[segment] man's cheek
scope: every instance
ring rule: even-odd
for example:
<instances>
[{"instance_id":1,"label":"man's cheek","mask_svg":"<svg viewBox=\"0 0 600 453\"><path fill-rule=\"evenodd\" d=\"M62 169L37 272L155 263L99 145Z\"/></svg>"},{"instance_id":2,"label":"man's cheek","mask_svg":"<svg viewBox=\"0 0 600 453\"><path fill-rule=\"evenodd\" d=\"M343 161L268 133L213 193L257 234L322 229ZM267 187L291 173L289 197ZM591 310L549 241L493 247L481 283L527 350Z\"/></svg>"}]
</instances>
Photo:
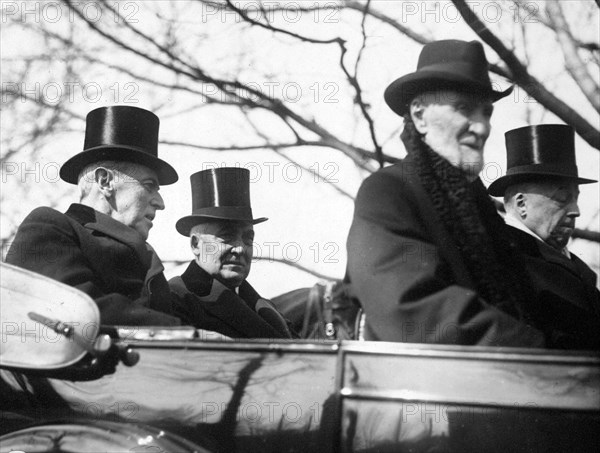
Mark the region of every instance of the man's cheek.
<instances>
[{"instance_id":1,"label":"man's cheek","mask_svg":"<svg viewBox=\"0 0 600 453\"><path fill-rule=\"evenodd\" d=\"M220 270L222 258L221 251L218 245L214 243L205 243L202 248L202 253L200 257L203 264L203 268L212 274L216 273Z\"/></svg>"},{"instance_id":2,"label":"man's cheek","mask_svg":"<svg viewBox=\"0 0 600 453\"><path fill-rule=\"evenodd\" d=\"M216 261L217 258L219 253L219 248L216 243L208 242L209 243L204 243L202 249L202 254L206 259L208 261Z\"/></svg>"}]
</instances>

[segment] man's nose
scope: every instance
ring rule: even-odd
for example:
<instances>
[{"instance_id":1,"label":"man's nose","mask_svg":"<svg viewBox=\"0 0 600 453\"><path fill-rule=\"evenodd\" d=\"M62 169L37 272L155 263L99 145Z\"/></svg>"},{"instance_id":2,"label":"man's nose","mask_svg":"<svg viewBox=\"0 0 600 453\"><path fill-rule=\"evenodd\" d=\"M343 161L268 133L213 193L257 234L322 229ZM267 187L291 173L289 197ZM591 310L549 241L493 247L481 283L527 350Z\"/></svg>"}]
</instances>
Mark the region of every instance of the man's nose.
<instances>
[{"instance_id":1,"label":"man's nose","mask_svg":"<svg viewBox=\"0 0 600 453\"><path fill-rule=\"evenodd\" d=\"M470 131L476 134L481 137L485 140L489 137L491 130L490 118L489 115L485 113L483 108L477 108L471 115L469 119L470 125Z\"/></svg>"},{"instance_id":2,"label":"man's nose","mask_svg":"<svg viewBox=\"0 0 600 453\"><path fill-rule=\"evenodd\" d=\"M160 210L164 210L165 208L165 204L163 199L160 193L157 192L155 196L153 198L151 202L152 206L156 208L154 209Z\"/></svg>"},{"instance_id":3,"label":"man's nose","mask_svg":"<svg viewBox=\"0 0 600 453\"><path fill-rule=\"evenodd\" d=\"M245 247L244 241L240 238L235 239L231 244L231 252L240 255L244 253Z\"/></svg>"},{"instance_id":4,"label":"man's nose","mask_svg":"<svg viewBox=\"0 0 600 453\"><path fill-rule=\"evenodd\" d=\"M580 216L580 212L579 208L578 203L577 201L574 201L570 204L569 209L567 215L570 217L575 217L575 218Z\"/></svg>"}]
</instances>

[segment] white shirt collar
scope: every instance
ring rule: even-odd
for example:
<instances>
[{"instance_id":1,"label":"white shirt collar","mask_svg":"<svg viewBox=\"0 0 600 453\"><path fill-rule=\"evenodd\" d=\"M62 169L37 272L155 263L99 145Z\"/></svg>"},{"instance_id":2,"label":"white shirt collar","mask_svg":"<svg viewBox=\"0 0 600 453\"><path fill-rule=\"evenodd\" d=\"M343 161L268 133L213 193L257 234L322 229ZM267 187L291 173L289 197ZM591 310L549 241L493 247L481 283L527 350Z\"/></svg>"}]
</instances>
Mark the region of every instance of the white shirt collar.
<instances>
[{"instance_id":1,"label":"white shirt collar","mask_svg":"<svg viewBox=\"0 0 600 453\"><path fill-rule=\"evenodd\" d=\"M545 243L545 241L534 232L530 230L527 226L522 223L520 219L511 213L507 212L504 219L506 224L522 231L530 235L540 241ZM568 258L572 257L571 256L569 250L565 246L560 252Z\"/></svg>"}]
</instances>

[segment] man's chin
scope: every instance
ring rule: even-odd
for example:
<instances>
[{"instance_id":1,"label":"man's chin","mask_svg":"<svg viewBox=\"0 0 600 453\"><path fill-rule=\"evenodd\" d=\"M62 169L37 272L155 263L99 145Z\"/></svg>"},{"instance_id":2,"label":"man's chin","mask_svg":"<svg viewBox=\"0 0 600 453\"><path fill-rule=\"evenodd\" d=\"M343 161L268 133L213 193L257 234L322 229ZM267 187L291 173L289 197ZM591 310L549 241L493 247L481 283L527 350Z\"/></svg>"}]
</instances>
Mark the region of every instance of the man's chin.
<instances>
[{"instance_id":1,"label":"man's chin","mask_svg":"<svg viewBox=\"0 0 600 453\"><path fill-rule=\"evenodd\" d=\"M570 239L572 233L572 229L568 232L560 233L554 233L548 238L546 242L555 248L561 250L566 247Z\"/></svg>"},{"instance_id":2,"label":"man's chin","mask_svg":"<svg viewBox=\"0 0 600 453\"><path fill-rule=\"evenodd\" d=\"M466 164L462 163L461 168L465 174L468 180L472 181L478 177L481 171L483 166L481 164L477 164L473 163Z\"/></svg>"},{"instance_id":3,"label":"man's chin","mask_svg":"<svg viewBox=\"0 0 600 453\"><path fill-rule=\"evenodd\" d=\"M483 158L480 152L473 151L470 156L469 156L460 163L460 168L468 174L471 175L478 176L482 170L484 166Z\"/></svg>"},{"instance_id":4,"label":"man's chin","mask_svg":"<svg viewBox=\"0 0 600 453\"><path fill-rule=\"evenodd\" d=\"M219 274L219 280L224 284L229 287L234 288L240 286L245 279L247 275L246 273L238 272L227 270L222 270Z\"/></svg>"},{"instance_id":5,"label":"man's chin","mask_svg":"<svg viewBox=\"0 0 600 453\"><path fill-rule=\"evenodd\" d=\"M138 228L134 228L140 235L142 237L144 241L147 241L149 236L149 232L150 228L136 227Z\"/></svg>"}]
</instances>

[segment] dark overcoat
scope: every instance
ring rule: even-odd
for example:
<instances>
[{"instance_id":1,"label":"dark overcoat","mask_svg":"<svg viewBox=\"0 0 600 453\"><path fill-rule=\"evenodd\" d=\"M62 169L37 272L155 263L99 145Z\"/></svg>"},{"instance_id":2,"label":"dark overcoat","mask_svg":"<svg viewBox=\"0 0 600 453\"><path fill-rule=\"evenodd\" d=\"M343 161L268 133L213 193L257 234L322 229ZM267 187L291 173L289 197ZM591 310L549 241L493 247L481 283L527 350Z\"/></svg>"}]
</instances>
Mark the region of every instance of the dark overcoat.
<instances>
[{"instance_id":1,"label":"dark overcoat","mask_svg":"<svg viewBox=\"0 0 600 453\"><path fill-rule=\"evenodd\" d=\"M364 181L356 197L354 216L348 239L348 274L352 287L366 314L365 339L370 340L423 343L540 347L544 345L544 338L541 332L491 305L479 297L457 246L443 225L418 177L416 163L409 154L402 162L378 171Z\"/></svg>"},{"instance_id":2,"label":"dark overcoat","mask_svg":"<svg viewBox=\"0 0 600 453\"><path fill-rule=\"evenodd\" d=\"M172 315L172 299L160 259L137 231L85 205L72 204L64 214L47 207L41 207L32 211L21 224L6 256L7 262L52 278L81 290L94 299L99 307L102 324L115 325L180 325L179 319Z\"/></svg>"},{"instance_id":3,"label":"dark overcoat","mask_svg":"<svg viewBox=\"0 0 600 453\"><path fill-rule=\"evenodd\" d=\"M240 286L237 293L219 281L213 278L193 260L182 275L168 280L172 290L178 297L177 314L185 324L192 325L197 328L217 332L232 338L291 338L286 321L268 300L261 298L248 282L244 281Z\"/></svg>"},{"instance_id":4,"label":"dark overcoat","mask_svg":"<svg viewBox=\"0 0 600 453\"><path fill-rule=\"evenodd\" d=\"M575 349L600 349L600 293L596 286L597 276L583 261L573 254L569 258L549 245L518 229L507 225L506 230L510 239L522 253L526 268L532 282L539 312L536 316L536 322L548 337L548 347Z\"/></svg>"}]
</instances>

